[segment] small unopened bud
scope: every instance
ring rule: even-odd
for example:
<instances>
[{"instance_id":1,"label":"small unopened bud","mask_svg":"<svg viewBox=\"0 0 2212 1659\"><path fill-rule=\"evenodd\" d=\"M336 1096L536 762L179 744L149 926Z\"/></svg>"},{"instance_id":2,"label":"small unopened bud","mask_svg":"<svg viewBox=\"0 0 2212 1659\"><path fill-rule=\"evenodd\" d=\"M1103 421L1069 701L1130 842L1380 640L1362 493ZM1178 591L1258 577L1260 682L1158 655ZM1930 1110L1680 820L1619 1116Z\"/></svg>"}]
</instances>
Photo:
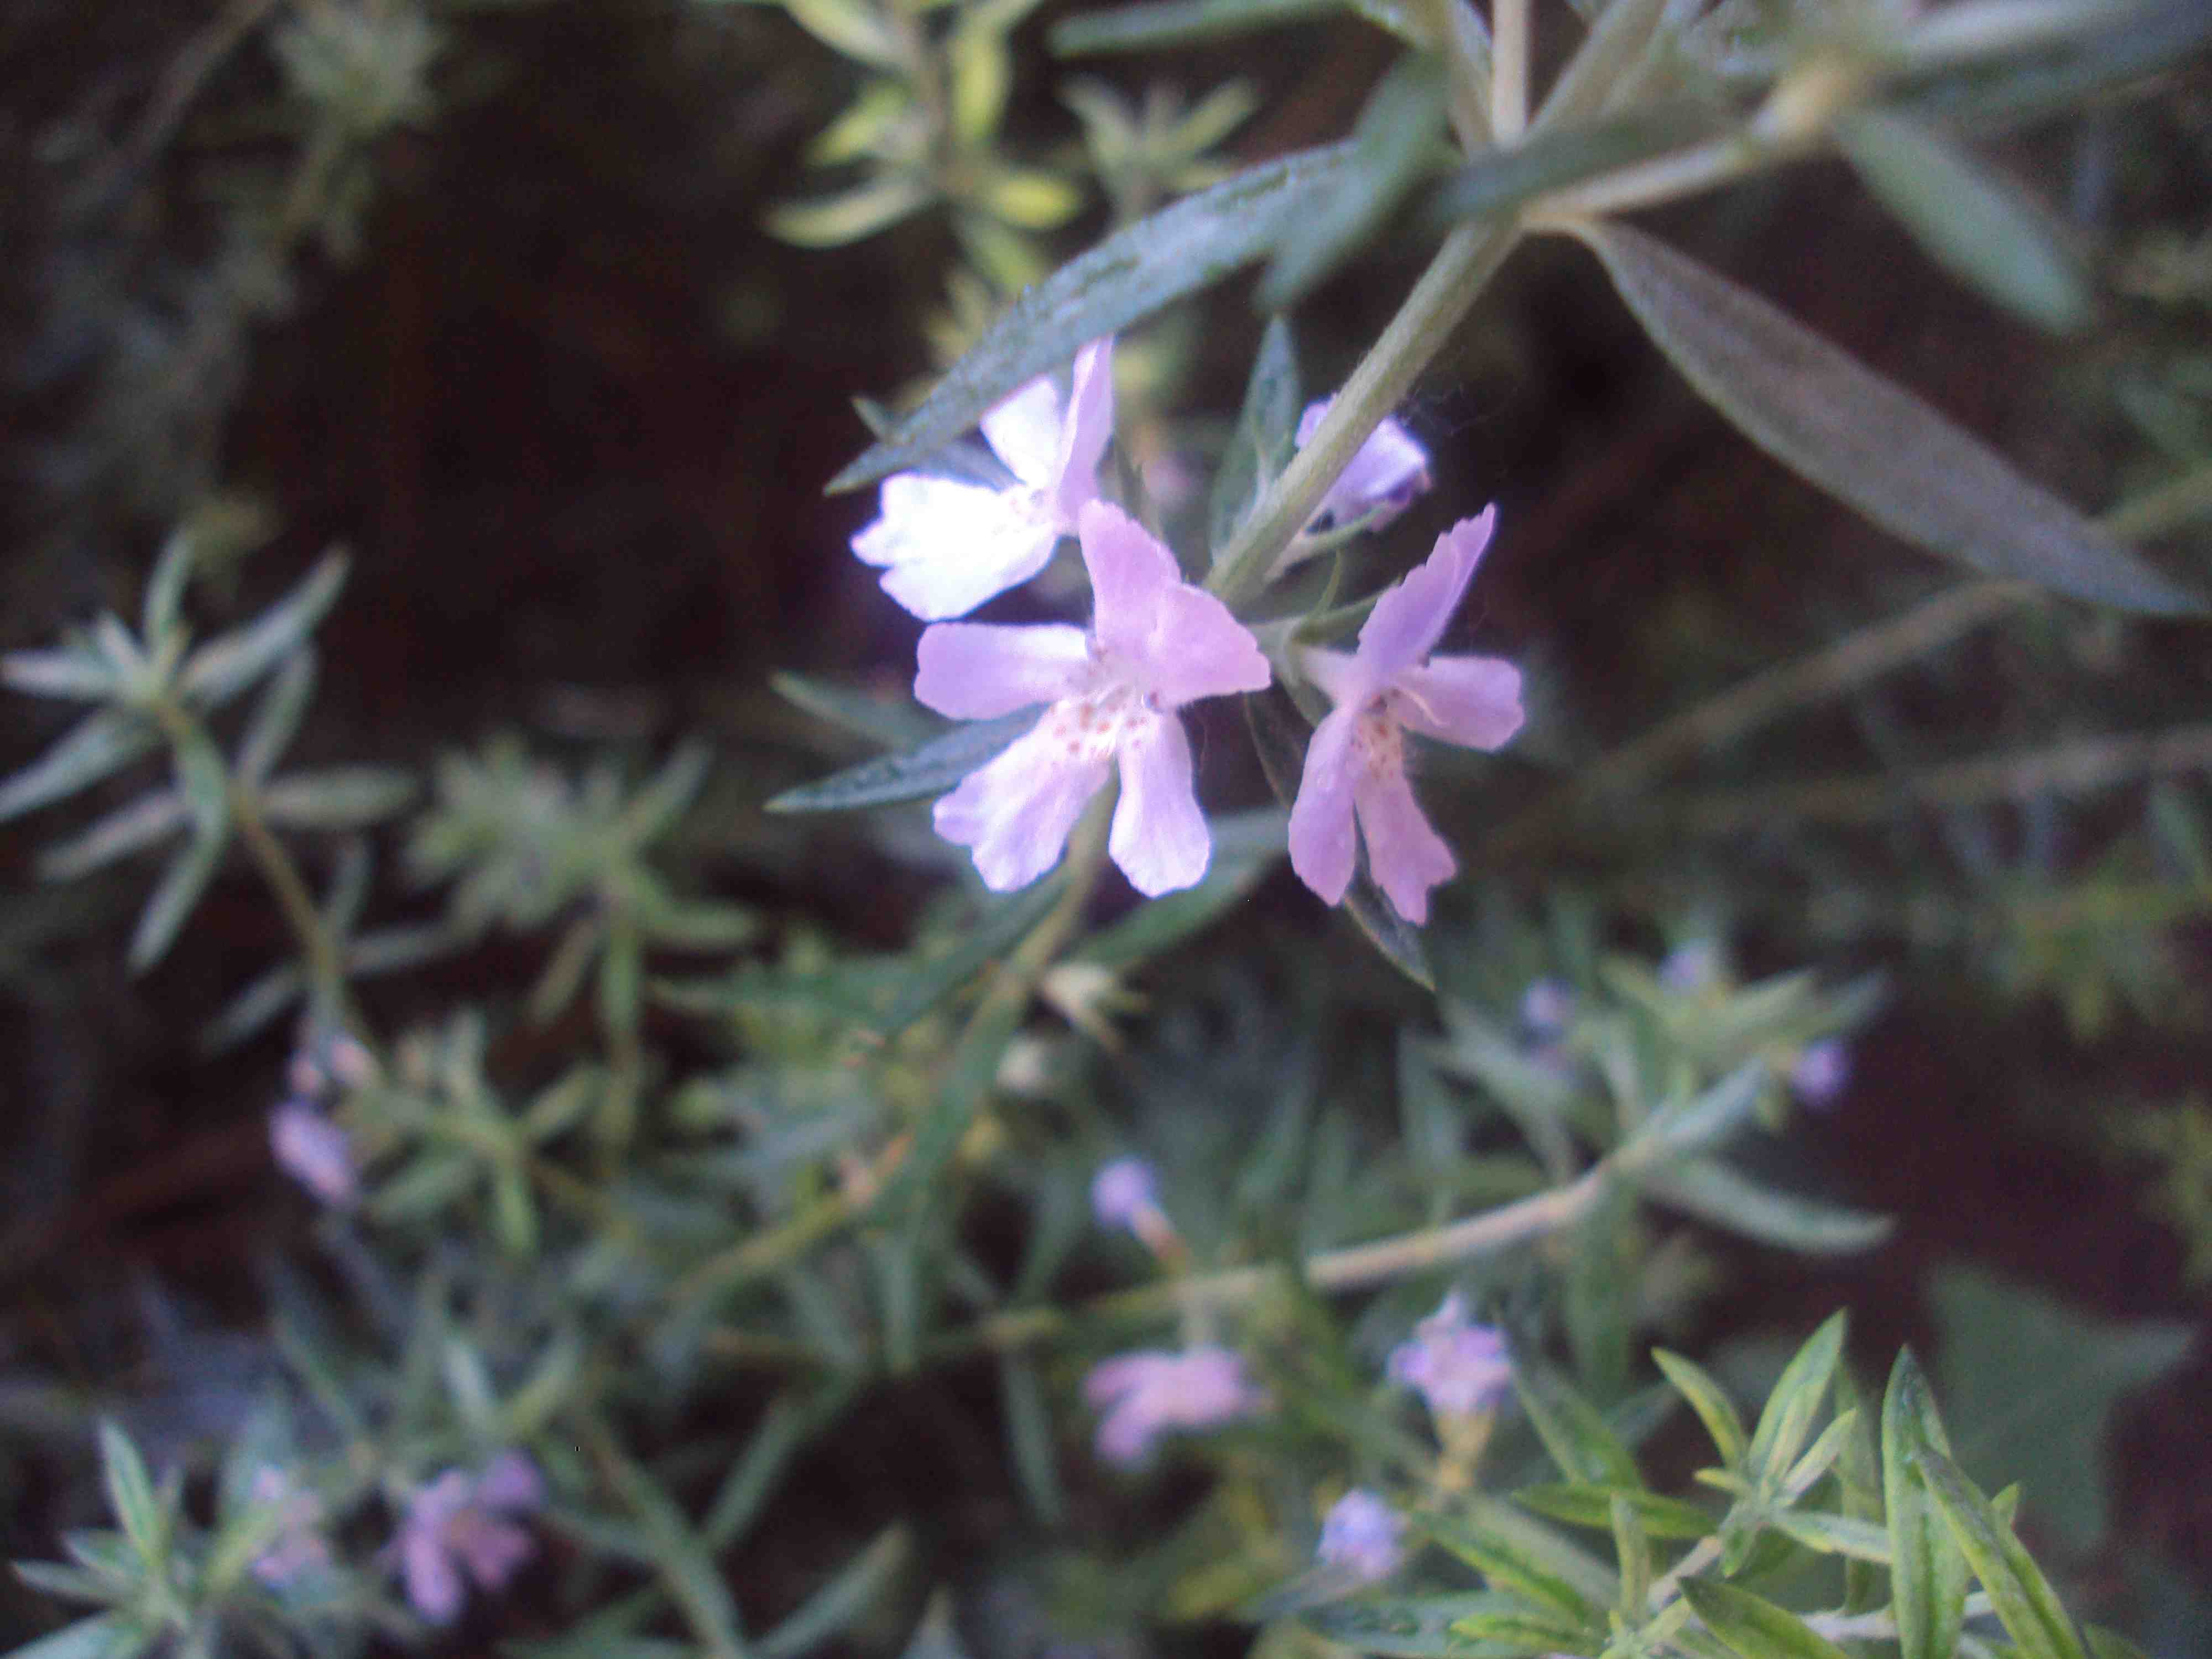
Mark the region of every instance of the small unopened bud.
<instances>
[{"instance_id":1,"label":"small unopened bud","mask_svg":"<svg viewBox=\"0 0 2212 1659\"><path fill-rule=\"evenodd\" d=\"M1348 1568L1361 1583L1373 1583L1389 1577L1401 1564L1401 1538L1405 1521L1385 1500L1364 1488L1353 1488L1338 1500L1325 1516L1316 1553L1323 1565Z\"/></svg>"}]
</instances>

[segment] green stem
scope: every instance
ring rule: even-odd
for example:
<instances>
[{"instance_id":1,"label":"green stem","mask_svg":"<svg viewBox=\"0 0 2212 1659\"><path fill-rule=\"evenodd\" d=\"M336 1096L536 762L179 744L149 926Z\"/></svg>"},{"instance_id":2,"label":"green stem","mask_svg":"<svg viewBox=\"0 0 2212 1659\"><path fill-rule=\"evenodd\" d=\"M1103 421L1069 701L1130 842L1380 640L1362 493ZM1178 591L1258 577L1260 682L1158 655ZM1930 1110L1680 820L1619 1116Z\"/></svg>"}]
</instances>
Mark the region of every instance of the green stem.
<instances>
[{"instance_id":1,"label":"green stem","mask_svg":"<svg viewBox=\"0 0 2212 1659\"><path fill-rule=\"evenodd\" d=\"M1312 517L1327 491L1358 449L1407 394L1517 241L1517 226L1476 222L1452 232L1388 326L1340 390L1311 441L1300 448L1235 537L1213 570L1206 586L1233 608L1256 594L1279 556Z\"/></svg>"}]
</instances>

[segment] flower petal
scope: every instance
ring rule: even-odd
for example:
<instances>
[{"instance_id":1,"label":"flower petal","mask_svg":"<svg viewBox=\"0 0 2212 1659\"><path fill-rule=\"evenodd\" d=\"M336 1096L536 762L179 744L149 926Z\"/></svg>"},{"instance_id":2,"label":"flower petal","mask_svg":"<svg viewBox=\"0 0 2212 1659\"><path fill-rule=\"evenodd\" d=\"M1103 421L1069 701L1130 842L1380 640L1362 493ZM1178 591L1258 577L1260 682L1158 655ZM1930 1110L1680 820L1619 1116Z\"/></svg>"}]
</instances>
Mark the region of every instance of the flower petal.
<instances>
[{"instance_id":1,"label":"flower petal","mask_svg":"<svg viewBox=\"0 0 2212 1659\"><path fill-rule=\"evenodd\" d=\"M1298 653L1297 665L1306 678L1323 691L1336 708L1364 708L1383 688L1358 658L1348 653L1316 647L1308 647Z\"/></svg>"},{"instance_id":2,"label":"flower petal","mask_svg":"<svg viewBox=\"0 0 2212 1659\"><path fill-rule=\"evenodd\" d=\"M1044 489L1054 483L1063 444L1063 427L1059 393L1049 376L1040 376L1022 386L982 416L980 425L994 452L1024 484Z\"/></svg>"},{"instance_id":3,"label":"flower petal","mask_svg":"<svg viewBox=\"0 0 2212 1659\"><path fill-rule=\"evenodd\" d=\"M962 615L997 593L1030 578L1048 562L1060 532L1038 512L1036 497L1026 490L996 491L964 482L910 473L896 475L882 487L880 516L852 538L852 550L863 562L886 568L882 585L905 609L927 621Z\"/></svg>"},{"instance_id":4,"label":"flower petal","mask_svg":"<svg viewBox=\"0 0 2212 1659\"><path fill-rule=\"evenodd\" d=\"M457 1565L446 1543L443 1528L433 1529L413 1524L410 1521L399 1534L399 1553L408 1601L420 1616L434 1624L450 1624L459 1615L465 1597L465 1589Z\"/></svg>"},{"instance_id":5,"label":"flower petal","mask_svg":"<svg viewBox=\"0 0 2212 1659\"><path fill-rule=\"evenodd\" d=\"M1049 561L1059 536L1052 525L1016 519L959 555L906 562L887 570L880 581L884 590L911 614L927 621L964 615L989 599L1034 577Z\"/></svg>"},{"instance_id":6,"label":"flower petal","mask_svg":"<svg viewBox=\"0 0 2212 1659\"><path fill-rule=\"evenodd\" d=\"M1340 525L1377 514L1369 527L1380 528L1430 486L1426 451L1395 417L1385 417L1346 464L1316 510L1316 519L1327 516ZM1309 443L1334 399L1333 396L1309 405L1301 416L1295 438L1297 447Z\"/></svg>"},{"instance_id":7,"label":"flower petal","mask_svg":"<svg viewBox=\"0 0 2212 1659\"><path fill-rule=\"evenodd\" d=\"M963 481L912 472L897 474L884 481L879 495L879 516L851 538L851 549L864 562L880 567L939 557L996 526L1006 514L1000 490Z\"/></svg>"},{"instance_id":8,"label":"flower petal","mask_svg":"<svg viewBox=\"0 0 2212 1659\"><path fill-rule=\"evenodd\" d=\"M1426 923L1429 889L1450 878L1457 869L1453 855L1423 814L1401 766L1362 769L1354 783L1358 823L1366 842L1370 874L1405 921L1417 926Z\"/></svg>"},{"instance_id":9,"label":"flower petal","mask_svg":"<svg viewBox=\"0 0 2212 1659\"><path fill-rule=\"evenodd\" d=\"M1067 413L1060 433L1060 446L1051 482L1056 520L1063 528L1073 528L1083 505L1098 495L1097 469L1113 433L1115 410L1111 362L1112 337L1109 336L1085 346L1075 359Z\"/></svg>"},{"instance_id":10,"label":"flower petal","mask_svg":"<svg viewBox=\"0 0 2212 1659\"><path fill-rule=\"evenodd\" d=\"M1144 680L1157 705L1171 709L1203 697L1264 690L1273 678L1268 661L1255 639L1219 599L1188 584L1180 583L1162 593L1155 603L1152 628L1142 646Z\"/></svg>"},{"instance_id":11,"label":"flower petal","mask_svg":"<svg viewBox=\"0 0 2212 1659\"><path fill-rule=\"evenodd\" d=\"M1036 703L1057 701L1079 690L1091 667L1088 638L1081 629L1064 624L1019 625L939 623L925 629L920 641L914 695L921 702L943 714L963 720L991 719Z\"/></svg>"},{"instance_id":12,"label":"flower petal","mask_svg":"<svg viewBox=\"0 0 2212 1659\"><path fill-rule=\"evenodd\" d=\"M1192 753L1180 718L1169 714L1145 721L1122 738L1118 751L1121 787L1109 835L1109 851L1134 888L1149 897L1194 885L1204 876L1210 858L1211 837L1195 797Z\"/></svg>"},{"instance_id":13,"label":"flower petal","mask_svg":"<svg viewBox=\"0 0 2212 1659\"><path fill-rule=\"evenodd\" d=\"M1380 597L1359 635L1358 657L1380 680L1390 680L1426 655L1437 641L1457 607L1494 527L1496 510L1493 505L1478 517L1461 521L1439 536L1430 557Z\"/></svg>"},{"instance_id":14,"label":"flower petal","mask_svg":"<svg viewBox=\"0 0 2212 1659\"><path fill-rule=\"evenodd\" d=\"M1359 764L1352 745L1360 710L1355 706L1339 708L1323 720L1315 732L1306 751L1300 787L1288 823L1288 846L1292 869L1309 888L1330 906L1340 902L1351 882L1356 858L1354 773Z\"/></svg>"},{"instance_id":15,"label":"flower petal","mask_svg":"<svg viewBox=\"0 0 2212 1659\"><path fill-rule=\"evenodd\" d=\"M530 1512L542 1506L545 1494L543 1478L533 1461L526 1453L511 1449L496 1455L477 1479L475 1495L477 1504L495 1509L517 1512Z\"/></svg>"},{"instance_id":16,"label":"flower petal","mask_svg":"<svg viewBox=\"0 0 2212 1659\"><path fill-rule=\"evenodd\" d=\"M1523 724L1520 671L1511 664L1498 659L1477 656L1444 656L1407 668L1396 677L1391 709L1407 728L1431 738L1470 748L1493 750L1506 743Z\"/></svg>"},{"instance_id":17,"label":"flower petal","mask_svg":"<svg viewBox=\"0 0 2212 1659\"><path fill-rule=\"evenodd\" d=\"M937 802L932 817L939 835L956 844L969 847L986 886L1000 892L1018 889L1037 878L1058 862L1074 823L1091 798L1107 781L1110 769L1106 758L1090 751L1072 751L1050 740L1038 729L1028 733Z\"/></svg>"},{"instance_id":18,"label":"flower petal","mask_svg":"<svg viewBox=\"0 0 2212 1659\"><path fill-rule=\"evenodd\" d=\"M1093 632L1102 652L1131 662L1145 662L1160 596L1181 583L1181 572L1171 552L1121 509L1100 500L1085 504L1079 515L1079 535L1094 596Z\"/></svg>"}]
</instances>

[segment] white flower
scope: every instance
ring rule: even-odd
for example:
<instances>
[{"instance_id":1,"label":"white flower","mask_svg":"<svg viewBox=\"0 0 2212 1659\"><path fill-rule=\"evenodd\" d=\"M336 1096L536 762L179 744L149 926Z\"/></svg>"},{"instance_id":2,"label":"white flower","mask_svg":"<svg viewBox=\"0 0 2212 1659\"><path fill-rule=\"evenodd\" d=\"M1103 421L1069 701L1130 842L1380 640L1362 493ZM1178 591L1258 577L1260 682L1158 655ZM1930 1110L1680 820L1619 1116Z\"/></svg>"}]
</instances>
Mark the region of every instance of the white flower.
<instances>
[{"instance_id":1,"label":"white flower","mask_svg":"<svg viewBox=\"0 0 2212 1659\"><path fill-rule=\"evenodd\" d=\"M1000 592L1029 580L1045 567L1060 536L1076 532L1080 509L1098 496L1097 469L1113 430L1110 336L1085 347L1076 358L1068 403L1063 411L1056 386L1048 376L1029 381L981 418L984 436L1018 481L1004 489L918 472L895 474L881 487L880 516L853 538L851 547L860 560L883 568L882 586L904 609L927 621L963 616Z\"/></svg>"}]
</instances>

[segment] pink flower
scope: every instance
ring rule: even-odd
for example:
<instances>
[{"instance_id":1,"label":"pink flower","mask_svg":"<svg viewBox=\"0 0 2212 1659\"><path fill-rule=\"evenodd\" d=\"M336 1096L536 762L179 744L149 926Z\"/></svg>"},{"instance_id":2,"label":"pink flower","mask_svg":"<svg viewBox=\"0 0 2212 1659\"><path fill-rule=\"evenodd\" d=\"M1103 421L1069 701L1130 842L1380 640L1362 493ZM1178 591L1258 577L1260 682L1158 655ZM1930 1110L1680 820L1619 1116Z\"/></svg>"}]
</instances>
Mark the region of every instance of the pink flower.
<instances>
[{"instance_id":1,"label":"pink flower","mask_svg":"<svg viewBox=\"0 0 2212 1659\"><path fill-rule=\"evenodd\" d=\"M1177 709L1197 698L1264 689L1271 672L1256 643L1219 600L1182 581L1171 553L1115 507L1096 501L1083 507L1077 525L1096 604L1092 627L936 623L922 634L915 694L925 705L957 719L991 719L1041 702L1051 704L1036 726L936 803L933 821L942 837L970 848L985 884L997 891L1022 888L1056 864L1078 817L1118 765L1121 787L1108 850L1137 890L1150 896L1196 884L1210 861L1211 837L1195 798L1192 754Z\"/></svg>"},{"instance_id":2,"label":"pink flower","mask_svg":"<svg viewBox=\"0 0 2212 1659\"><path fill-rule=\"evenodd\" d=\"M326 1518L323 1504L314 1493L298 1486L289 1472L265 1464L255 1471L248 1491L251 1502L276 1510L278 1527L269 1544L250 1564L254 1577L270 1589L283 1589L308 1574L329 1569L332 1553L321 1529Z\"/></svg>"},{"instance_id":3,"label":"pink flower","mask_svg":"<svg viewBox=\"0 0 2212 1659\"><path fill-rule=\"evenodd\" d=\"M1455 1291L1430 1316L1416 1325L1413 1339L1393 1350L1387 1364L1390 1379L1422 1392L1434 1417L1464 1418L1491 1408L1512 1386L1512 1363L1503 1335L1495 1328L1474 1323L1468 1317L1464 1300Z\"/></svg>"},{"instance_id":4,"label":"pink flower","mask_svg":"<svg viewBox=\"0 0 2212 1659\"><path fill-rule=\"evenodd\" d=\"M1152 1167L1139 1158L1124 1156L1102 1165L1095 1174L1090 1190L1094 1215L1102 1225L1134 1231L1141 1216L1158 1208L1157 1181Z\"/></svg>"},{"instance_id":5,"label":"pink flower","mask_svg":"<svg viewBox=\"0 0 2212 1659\"><path fill-rule=\"evenodd\" d=\"M325 1204L341 1209L357 1202L359 1178L349 1134L303 1099L289 1099L271 1112L269 1127L271 1152L280 1167Z\"/></svg>"},{"instance_id":6,"label":"pink flower","mask_svg":"<svg viewBox=\"0 0 2212 1659\"><path fill-rule=\"evenodd\" d=\"M1395 418L1386 417L1348 462L1316 511L1316 520L1325 516L1339 526L1365 520L1369 529L1378 529L1404 511L1415 496L1431 488L1426 452ZM1303 449L1310 441L1334 400L1333 397L1315 402L1304 411L1296 433L1296 446Z\"/></svg>"},{"instance_id":7,"label":"pink flower","mask_svg":"<svg viewBox=\"0 0 2212 1659\"><path fill-rule=\"evenodd\" d=\"M544 1485L534 1463L521 1452L502 1452L476 1478L457 1469L447 1470L415 1493L395 1543L410 1603L426 1620L444 1625L457 1618L466 1597L464 1573L483 1591L498 1591L536 1552L530 1533L508 1517L532 1513L543 1504Z\"/></svg>"},{"instance_id":8,"label":"pink flower","mask_svg":"<svg viewBox=\"0 0 2212 1659\"><path fill-rule=\"evenodd\" d=\"M960 616L1042 570L1060 536L1075 532L1080 508L1097 497L1097 469L1113 430L1110 336L1085 347L1076 358L1068 404L1063 411L1056 386L1048 376L1030 380L984 415L980 424L990 446L1018 480L1006 489L913 471L886 479L880 494L881 515L852 538L852 550L863 562L884 568L882 586L912 614L931 620Z\"/></svg>"},{"instance_id":9,"label":"pink flower","mask_svg":"<svg viewBox=\"0 0 2212 1659\"><path fill-rule=\"evenodd\" d=\"M1373 1583L1387 1577L1397 1570L1402 1559L1401 1540L1405 1521L1385 1500L1365 1488L1352 1488L1338 1499L1324 1518L1316 1554L1321 1564L1348 1568L1361 1583Z\"/></svg>"},{"instance_id":10,"label":"pink flower","mask_svg":"<svg viewBox=\"0 0 2212 1659\"><path fill-rule=\"evenodd\" d=\"M1426 921L1429 890L1455 873L1455 860L1415 801L1404 763L1407 730L1463 746L1495 750L1522 725L1519 671L1500 659L1470 656L1428 658L1462 595L1492 532L1495 507L1440 535L1430 559L1381 596L1361 631L1356 654L1309 649L1300 659L1309 676L1336 705L1313 733L1289 828L1289 848L1295 872L1327 903L1340 902L1350 884L1355 860L1354 821L1365 841L1370 872L1401 916L1417 925Z\"/></svg>"},{"instance_id":11,"label":"pink flower","mask_svg":"<svg viewBox=\"0 0 2212 1659\"><path fill-rule=\"evenodd\" d=\"M1093 1368L1084 1382L1085 1401L1103 1414L1096 1438L1097 1454L1106 1462L1126 1466L1143 1460L1157 1437L1172 1429L1202 1429L1255 1414L1266 1407L1266 1395L1246 1379L1240 1356L1219 1346L1200 1346L1179 1352L1146 1351L1118 1356Z\"/></svg>"}]
</instances>

